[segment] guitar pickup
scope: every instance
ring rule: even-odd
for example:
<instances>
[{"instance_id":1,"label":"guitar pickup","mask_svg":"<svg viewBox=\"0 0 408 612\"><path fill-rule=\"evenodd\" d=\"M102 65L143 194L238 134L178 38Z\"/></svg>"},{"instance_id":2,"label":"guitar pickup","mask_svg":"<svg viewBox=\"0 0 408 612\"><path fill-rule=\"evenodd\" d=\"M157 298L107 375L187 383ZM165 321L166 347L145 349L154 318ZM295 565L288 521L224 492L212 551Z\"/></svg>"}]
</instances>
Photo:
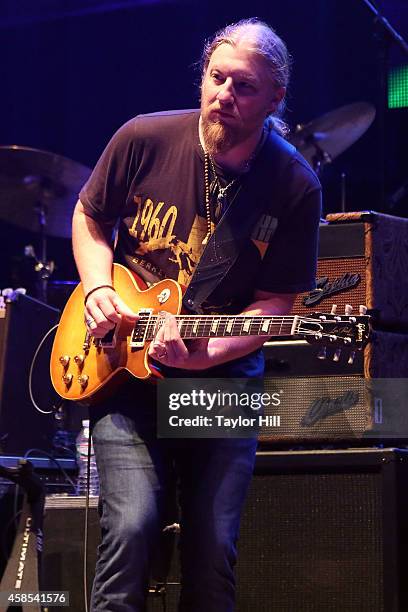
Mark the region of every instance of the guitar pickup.
<instances>
[{"instance_id":1,"label":"guitar pickup","mask_svg":"<svg viewBox=\"0 0 408 612\"><path fill-rule=\"evenodd\" d=\"M148 333L155 330L149 328L155 324L151 323L151 317L153 310L152 308L146 308L138 311L137 313L139 318L135 324L130 341L130 347L133 349L142 349L145 345L147 339L151 339L150 336L154 337L154 333Z\"/></svg>"}]
</instances>

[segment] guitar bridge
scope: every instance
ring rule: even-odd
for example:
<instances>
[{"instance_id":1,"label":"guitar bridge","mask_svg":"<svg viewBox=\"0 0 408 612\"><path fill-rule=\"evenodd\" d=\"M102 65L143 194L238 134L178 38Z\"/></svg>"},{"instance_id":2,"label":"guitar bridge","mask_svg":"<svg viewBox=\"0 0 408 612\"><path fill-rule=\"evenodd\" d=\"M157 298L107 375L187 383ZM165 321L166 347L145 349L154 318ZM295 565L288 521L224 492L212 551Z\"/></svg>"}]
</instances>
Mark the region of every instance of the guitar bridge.
<instances>
[{"instance_id":1,"label":"guitar bridge","mask_svg":"<svg viewBox=\"0 0 408 612\"><path fill-rule=\"evenodd\" d=\"M104 337L97 339L96 338L94 342L95 344L98 348L115 348L116 344L116 338L117 338L116 334L118 326L116 324L115 327L108 331L106 335Z\"/></svg>"},{"instance_id":2,"label":"guitar bridge","mask_svg":"<svg viewBox=\"0 0 408 612\"><path fill-rule=\"evenodd\" d=\"M149 308L145 308L138 311L138 319L134 327L131 338L130 343L130 347L134 349L142 349L145 345L146 341L150 336L148 332L150 331L149 326L151 323L151 317L153 309Z\"/></svg>"}]
</instances>

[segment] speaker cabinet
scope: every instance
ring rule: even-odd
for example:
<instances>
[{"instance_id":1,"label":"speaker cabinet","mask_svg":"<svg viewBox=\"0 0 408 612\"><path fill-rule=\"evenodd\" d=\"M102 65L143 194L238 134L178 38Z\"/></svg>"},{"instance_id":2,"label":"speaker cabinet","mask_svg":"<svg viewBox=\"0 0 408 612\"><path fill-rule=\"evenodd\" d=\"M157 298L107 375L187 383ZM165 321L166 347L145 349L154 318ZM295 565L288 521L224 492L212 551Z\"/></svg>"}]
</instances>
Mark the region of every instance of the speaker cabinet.
<instances>
[{"instance_id":1,"label":"speaker cabinet","mask_svg":"<svg viewBox=\"0 0 408 612\"><path fill-rule=\"evenodd\" d=\"M85 611L84 596L84 543L85 521L85 498L81 497L52 495L47 497L45 506L44 529L44 540L42 560L42 589L49 591L69 591L70 597L70 610L81 612ZM168 577L168 583L164 589L152 578L147 604L148 612L176 611L179 592L179 583L176 556L174 554ZM100 542L100 532L97 508L97 498L91 497L90 502L88 526L87 583L88 591L87 595L89 602L94 577L98 546ZM60 608L50 606L48 612L59 612ZM158 559L157 573L160 573L160 559Z\"/></svg>"},{"instance_id":2,"label":"speaker cabinet","mask_svg":"<svg viewBox=\"0 0 408 612\"><path fill-rule=\"evenodd\" d=\"M365 304L373 315L378 328L402 331L408 331L408 301L407 286L405 280L408 267L408 219L375 213L371 211L328 215L329 224L320 226L319 235L319 252L317 278L317 290L299 296L294 307L294 312L304 314L313 311L329 311L333 302L338 304L339 312L344 310L346 303L355 306Z\"/></svg>"},{"instance_id":3,"label":"speaker cabinet","mask_svg":"<svg viewBox=\"0 0 408 612\"><path fill-rule=\"evenodd\" d=\"M84 599L84 539L85 517L85 497L76 497L49 496L46 500L44 520L44 540L42 560L42 589L48 591L69 591L70 603L70 609L79 612L85 610ZM88 526L88 546L87 565L88 599L90 595L96 562L97 548L100 538L99 519L97 511L97 498L90 498L90 504ZM61 608L49 606L50 612L58 612Z\"/></svg>"},{"instance_id":4,"label":"speaker cabinet","mask_svg":"<svg viewBox=\"0 0 408 612\"><path fill-rule=\"evenodd\" d=\"M342 451L272 452L258 454L255 473L249 492L241 525L237 571L238 597L236 612L273 612L402 612L408 609L406 578L402 575L407 553L407 502L408 452L394 449L355 450Z\"/></svg>"},{"instance_id":5,"label":"speaker cabinet","mask_svg":"<svg viewBox=\"0 0 408 612\"><path fill-rule=\"evenodd\" d=\"M44 336L57 321L59 317L59 311L29 296L19 295L15 301L8 302L0 318L0 450L3 454L22 455L31 448L36 448L51 451L54 426L53 414L43 414L36 410L30 398L29 383L30 369L32 365L32 389L34 400L42 411L51 411L57 397L52 387L49 372L49 359L53 336L48 337L35 359L36 350Z\"/></svg>"}]
</instances>

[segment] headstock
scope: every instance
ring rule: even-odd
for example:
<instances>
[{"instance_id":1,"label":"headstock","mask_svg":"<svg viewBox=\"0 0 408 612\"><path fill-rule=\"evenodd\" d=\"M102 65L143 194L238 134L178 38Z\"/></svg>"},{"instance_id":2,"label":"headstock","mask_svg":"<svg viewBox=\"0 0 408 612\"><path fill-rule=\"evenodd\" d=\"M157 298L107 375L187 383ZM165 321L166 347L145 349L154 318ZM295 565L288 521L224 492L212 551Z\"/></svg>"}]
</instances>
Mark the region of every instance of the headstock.
<instances>
[{"instance_id":1,"label":"headstock","mask_svg":"<svg viewBox=\"0 0 408 612\"><path fill-rule=\"evenodd\" d=\"M333 304L330 314L320 313L316 312L307 317L301 317L297 329L298 333L303 336L306 341L312 344L324 344L317 355L319 359L326 359L329 348L333 349L333 361L339 361L341 353L343 348L351 349L348 361L349 365L353 363L356 350L362 350L369 340L370 334L370 316L366 314L368 309L364 306L359 306L359 315L352 315L353 306L345 305L345 315L336 315L337 306Z\"/></svg>"}]
</instances>

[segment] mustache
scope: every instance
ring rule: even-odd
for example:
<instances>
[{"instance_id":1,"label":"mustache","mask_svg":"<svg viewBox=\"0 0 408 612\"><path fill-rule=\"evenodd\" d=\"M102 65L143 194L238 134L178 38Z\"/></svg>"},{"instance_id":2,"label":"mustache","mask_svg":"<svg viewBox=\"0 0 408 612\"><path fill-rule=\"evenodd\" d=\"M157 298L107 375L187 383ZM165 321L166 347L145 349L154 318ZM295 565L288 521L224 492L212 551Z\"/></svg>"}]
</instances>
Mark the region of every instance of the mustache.
<instances>
[{"instance_id":1,"label":"mustache","mask_svg":"<svg viewBox=\"0 0 408 612\"><path fill-rule=\"evenodd\" d=\"M224 108L217 105L209 108L209 114L213 113L222 114L226 116L235 117L236 117L236 113L234 113L233 110L228 109L230 108Z\"/></svg>"}]
</instances>

